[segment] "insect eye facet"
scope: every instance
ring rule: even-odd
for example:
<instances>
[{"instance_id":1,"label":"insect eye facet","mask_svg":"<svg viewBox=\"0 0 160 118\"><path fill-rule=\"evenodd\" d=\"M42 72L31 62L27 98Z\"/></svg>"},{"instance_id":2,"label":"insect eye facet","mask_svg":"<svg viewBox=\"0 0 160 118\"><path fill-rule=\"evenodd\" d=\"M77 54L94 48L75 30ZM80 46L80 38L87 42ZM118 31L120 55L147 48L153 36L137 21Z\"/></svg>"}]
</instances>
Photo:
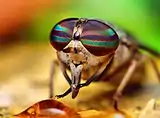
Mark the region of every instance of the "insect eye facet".
<instances>
[{"instance_id":1,"label":"insect eye facet","mask_svg":"<svg viewBox=\"0 0 160 118\"><path fill-rule=\"evenodd\" d=\"M91 53L94 55L98 56L102 56L106 55L110 53L112 53L117 49L119 42L119 38L116 32L108 25L100 21L96 20L88 20L88 21L83 27L83 31L81 35L81 41L86 49Z\"/></svg>"},{"instance_id":2,"label":"insect eye facet","mask_svg":"<svg viewBox=\"0 0 160 118\"><path fill-rule=\"evenodd\" d=\"M78 19L79 18L68 18L70 19L66 19L61 21L55 25L51 31L50 37L50 41L52 45L55 49L59 51L63 49L71 40L73 30L75 26L75 24Z\"/></svg>"}]
</instances>

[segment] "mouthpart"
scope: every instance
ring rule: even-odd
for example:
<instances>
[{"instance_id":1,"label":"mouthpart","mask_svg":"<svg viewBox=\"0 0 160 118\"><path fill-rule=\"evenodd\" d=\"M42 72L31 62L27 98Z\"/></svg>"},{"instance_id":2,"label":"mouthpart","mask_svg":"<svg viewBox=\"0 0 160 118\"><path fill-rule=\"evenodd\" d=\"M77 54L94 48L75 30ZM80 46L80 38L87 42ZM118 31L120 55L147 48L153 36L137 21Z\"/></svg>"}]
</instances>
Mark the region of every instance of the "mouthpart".
<instances>
[{"instance_id":1,"label":"mouthpart","mask_svg":"<svg viewBox=\"0 0 160 118\"><path fill-rule=\"evenodd\" d=\"M78 86L72 85L72 99L76 98L77 94L78 96L79 90Z\"/></svg>"}]
</instances>

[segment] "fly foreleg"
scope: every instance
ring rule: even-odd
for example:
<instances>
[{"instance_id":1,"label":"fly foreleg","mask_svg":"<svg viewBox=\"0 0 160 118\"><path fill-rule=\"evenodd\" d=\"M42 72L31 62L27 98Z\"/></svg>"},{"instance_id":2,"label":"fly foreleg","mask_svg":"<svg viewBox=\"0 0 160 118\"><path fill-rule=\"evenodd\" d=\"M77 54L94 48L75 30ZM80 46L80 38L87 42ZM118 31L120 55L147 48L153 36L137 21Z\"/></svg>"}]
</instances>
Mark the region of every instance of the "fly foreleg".
<instances>
[{"instance_id":1,"label":"fly foreleg","mask_svg":"<svg viewBox=\"0 0 160 118\"><path fill-rule=\"evenodd\" d=\"M79 88L80 87L81 88L85 86L87 86L92 82L97 80L98 78L99 80L99 76L106 70L107 67L108 69L108 64L105 66L103 68L101 64L100 70L99 68L89 79L87 79L85 83L80 84ZM111 63L113 58L112 56L111 59L109 63Z\"/></svg>"},{"instance_id":2,"label":"fly foreleg","mask_svg":"<svg viewBox=\"0 0 160 118\"><path fill-rule=\"evenodd\" d=\"M71 88L68 89L62 94L54 96L57 98L61 98L64 97L70 93L71 92Z\"/></svg>"},{"instance_id":3,"label":"fly foreleg","mask_svg":"<svg viewBox=\"0 0 160 118\"><path fill-rule=\"evenodd\" d=\"M64 76L69 85L71 86L72 82L66 71L66 68L64 64L60 61L59 62L62 73ZM69 88L70 89L66 89L68 90L66 91L62 94L54 96L57 98L61 98L64 97L70 93L71 92L71 88Z\"/></svg>"},{"instance_id":4,"label":"fly foreleg","mask_svg":"<svg viewBox=\"0 0 160 118\"><path fill-rule=\"evenodd\" d=\"M53 61L51 67L50 75L49 80L49 98L53 98L54 97L53 90L54 86L53 88L54 81L52 80L54 80L55 66L57 63L56 61ZM60 61L59 62L60 68L62 72L62 73L64 76L69 85L71 85L72 81L71 83L71 80L66 71L65 65ZM59 98L63 97L67 95L71 92L71 88L69 88L66 92L60 95L56 95L57 98Z\"/></svg>"},{"instance_id":5,"label":"fly foreleg","mask_svg":"<svg viewBox=\"0 0 160 118\"><path fill-rule=\"evenodd\" d=\"M60 67L61 70L63 75L70 86L72 83L72 82L66 71L66 67L65 66L61 61L59 61Z\"/></svg>"}]
</instances>

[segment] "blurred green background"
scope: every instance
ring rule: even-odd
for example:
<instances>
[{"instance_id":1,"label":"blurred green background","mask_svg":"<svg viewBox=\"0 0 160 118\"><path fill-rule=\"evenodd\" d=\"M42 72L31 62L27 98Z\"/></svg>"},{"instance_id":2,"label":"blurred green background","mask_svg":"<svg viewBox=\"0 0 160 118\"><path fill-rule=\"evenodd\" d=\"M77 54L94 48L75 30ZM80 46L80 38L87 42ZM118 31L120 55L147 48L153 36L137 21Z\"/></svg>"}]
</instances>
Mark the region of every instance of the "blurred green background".
<instances>
[{"instance_id":1,"label":"blurred green background","mask_svg":"<svg viewBox=\"0 0 160 118\"><path fill-rule=\"evenodd\" d=\"M19 39L19 40L35 42L49 42L48 36L53 25L57 22L65 18L70 17L75 17L96 18L101 19L105 21L109 21L116 24L121 27L131 32L135 36L143 43L148 46L156 50L160 50L160 39L159 41L160 33L160 4L160 0L93 0L64 0L66 1L60 0L47 0L43 2L39 0L34 1L33 3L29 1L27 2L23 0L15 0L15 2L8 2L12 0L7 0L6 2L2 0L0 11L1 14L0 19L0 42L12 42L13 38L15 40Z\"/></svg>"},{"instance_id":2,"label":"blurred green background","mask_svg":"<svg viewBox=\"0 0 160 118\"><path fill-rule=\"evenodd\" d=\"M30 36L30 39L45 40L46 42L46 38L48 35L48 33L54 24L64 18L71 17L77 17L96 18L101 19L105 21L109 21L118 25L118 26L130 31L134 35L143 43L148 46L155 49L160 51L160 41L159 39L160 35L159 31L160 31L159 25L160 27L160 11L159 7L160 5L160 1L156 0L93 0L83 0L79 1L71 0L67 2L69 3L61 7L60 11L55 11L53 7L45 11L43 15L41 15L33 22L32 31L34 38Z\"/></svg>"}]
</instances>

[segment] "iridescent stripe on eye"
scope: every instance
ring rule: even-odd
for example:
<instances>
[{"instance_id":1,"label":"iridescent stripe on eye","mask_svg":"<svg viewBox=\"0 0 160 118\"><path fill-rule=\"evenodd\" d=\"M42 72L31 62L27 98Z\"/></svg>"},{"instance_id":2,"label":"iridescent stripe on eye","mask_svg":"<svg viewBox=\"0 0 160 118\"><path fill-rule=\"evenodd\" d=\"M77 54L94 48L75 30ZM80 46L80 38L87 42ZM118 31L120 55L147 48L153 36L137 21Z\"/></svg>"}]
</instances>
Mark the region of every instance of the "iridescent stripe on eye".
<instances>
[{"instance_id":1,"label":"iridescent stripe on eye","mask_svg":"<svg viewBox=\"0 0 160 118\"><path fill-rule=\"evenodd\" d=\"M105 40L110 41L114 41L115 40L115 36L114 35L112 36L98 35L86 35L80 38L83 40L87 40L85 39L96 41L107 41Z\"/></svg>"},{"instance_id":2,"label":"iridescent stripe on eye","mask_svg":"<svg viewBox=\"0 0 160 118\"><path fill-rule=\"evenodd\" d=\"M115 35L115 32L111 29L107 29L106 34L107 32L107 36L111 36Z\"/></svg>"},{"instance_id":3,"label":"iridescent stripe on eye","mask_svg":"<svg viewBox=\"0 0 160 118\"><path fill-rule=\"evenodd\" d=\"M57 36L53 36L52 39L53 40L56 42L60 42L64 43L67 42L67 44L70 40L67 38L65 38Z\"/></svg>"},{"instance_id":4,"label":"iridescent stripe on eye","mask_svg":"<svg viewBox=\"0 0 160 118\"><path fill-rule=\"evenodd\" d=\"M52 34L52 36L57 36L67 38L71 37L71 35L65 32L59 31L54 30Z\"/></svg>"},{"instance_id":5,"label":"iridescent stripe on eye","mask_svg":"<svg viewBox=\"0 0 160 118\"><path fill-rule=\"evenodd\" d=\"M95 41L84 39L86 40L82 40L82 43L87 46L90 46L95 47L93 46L98 47L111 48L112 48L118 45L118 41L113 41L115 42L111 41Z\"/></svg>"},{"instance_id":6,"label":"iridescent stripe on eye","mask_svg":"<svg viewBox=\"0 0 160 118\"><path fill-rule=\"evenodd\" d=\"M82 34L82 37L86 35L102 35L103 34L104 35L111 36L115 35L115 31L114 31L111 29L106 29L108 30L103 30L99 31L101 30L93 31L84 31L86 32Z\"/></svg>"},{"instance_id":7,"label":"iridescent stripe on eye","mask_svg":"<svg viewBox=\"0 0 160 118\"><path fill-rule=\"evenodd\" d=\"M63 31L67 32L68 30L68 29L61 26L62 25L57 25L54 29L54 30L59 31Z\"/></svg>"},{"instance_id":8,"label":"iridescent stripe on eye","mask_svg":"<svg viewBox=\"0 0 160 118\"><path fill-rule=\"evenodd\" d=\"M100 33L96 31L88 31L90 30L84 32L81 34L81 38L82 37L86 35L100 35Z\"/></svg>"}]
</instances>

